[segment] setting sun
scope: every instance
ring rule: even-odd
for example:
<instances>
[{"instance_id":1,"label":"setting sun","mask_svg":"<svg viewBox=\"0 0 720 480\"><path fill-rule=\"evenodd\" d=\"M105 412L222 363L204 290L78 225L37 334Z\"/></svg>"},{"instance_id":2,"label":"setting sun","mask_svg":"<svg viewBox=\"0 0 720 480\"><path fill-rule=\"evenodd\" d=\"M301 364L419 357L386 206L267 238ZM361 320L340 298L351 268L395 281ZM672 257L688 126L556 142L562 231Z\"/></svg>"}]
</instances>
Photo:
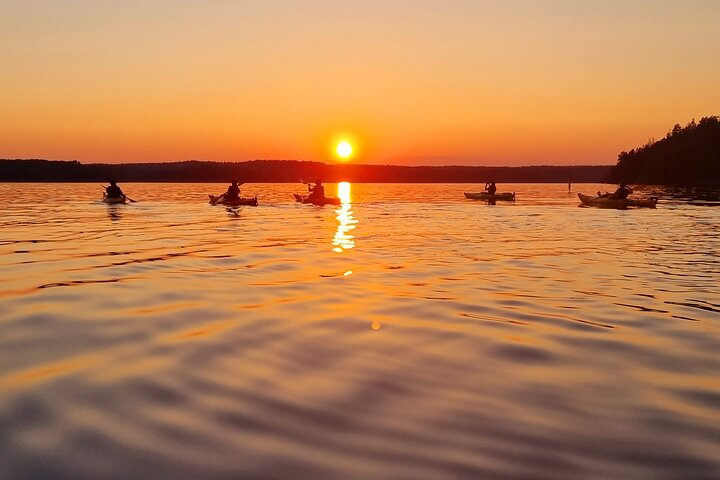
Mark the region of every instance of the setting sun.
<instances>
[{"instance_id":1,"label":"setting sun","mask_svg":"<svg viewBox=\"0 0 720 480\"><path fill-rule=\"evenodd\" d=\"M350 143L346 141L343 141L337 144L336 151L337 155L341 158L346 159L352 154L353 149Z\"/></svg>"}]
</instances>

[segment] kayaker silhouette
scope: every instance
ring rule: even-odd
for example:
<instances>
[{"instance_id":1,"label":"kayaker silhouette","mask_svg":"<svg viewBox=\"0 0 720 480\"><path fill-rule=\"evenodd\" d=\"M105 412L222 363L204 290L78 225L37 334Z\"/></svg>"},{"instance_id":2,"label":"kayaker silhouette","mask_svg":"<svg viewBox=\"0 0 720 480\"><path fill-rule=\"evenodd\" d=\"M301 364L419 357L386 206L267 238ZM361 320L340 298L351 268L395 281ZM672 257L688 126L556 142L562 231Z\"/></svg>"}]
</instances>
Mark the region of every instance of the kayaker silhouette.
<instances>
[{"instance_id":1,"label":"kayaker silhouette","mask_svg":"<svg viewBox=\"0 0 720 480\"><path fill-rule=\"evenodd\" d=\"M245 182L240 182L239 184L237 180L232 180L231 184L228 188L226 192L218 197L218 200L223 197L225 200L234 201L240 199L240 190L239 185L241 185Z\"/></svg>"},{"instance_id":2,"label":"kayaker silhouette","mask_svg":"<svg viewBox=\"0 0 720 480\"><path fill-rule=\"evenodd\" d=\"M619 188L609 197L611 198L621 200L626 199L630 193L634 193L632 189L626 185L623 181L619 186Z\"/></svg>"},{"instance_id":3,"label":"kayaker silhouette","mask_svg":"<svg viewBox=\"0 0 720 480\"><path fill-rule=\"evenodd\" d=\"M485 186L485 190L486 190L488 194L493 195L496 193L497 188L495 182L487 182Z\"/></svg>"},{"instance_id":4,"label":"kayaker silhouette","mask_svg":"<svg viewBox=\"0 0 720 480\"><path fill-rule=\"evenodd\" d=\"M117 185L115 179L109 181L110 185L106 189L106 196L109 198L126 198L125 194L122 192L121 188Z\"/></svg>"},{"instance_id":5,"label":"kayaker silhouette","mask_svg":"<svg viewBox=\"0 0 720 480\"><path fill-rule=\"evenodd\" d=\"M315 181L315 186L308 185L308 189L310 193L307 198L316 199L320 199L325 198L324 191L324 187L319 179Z\"/></svg>"},{"instance_id":6,"label":"kayaker silhouette","mask_svg":"<svg viewBox=\"0 0 720 480\"><path fill-rule=\"evenodd\" d=\"M625 182L621 182L615 192L611 194L607 192L605 194L601 194L598 191L598 198L607 198L611 199L622 200L627 199L630 193L633 193L633 191Z\"/></svg>"}]
</instances>

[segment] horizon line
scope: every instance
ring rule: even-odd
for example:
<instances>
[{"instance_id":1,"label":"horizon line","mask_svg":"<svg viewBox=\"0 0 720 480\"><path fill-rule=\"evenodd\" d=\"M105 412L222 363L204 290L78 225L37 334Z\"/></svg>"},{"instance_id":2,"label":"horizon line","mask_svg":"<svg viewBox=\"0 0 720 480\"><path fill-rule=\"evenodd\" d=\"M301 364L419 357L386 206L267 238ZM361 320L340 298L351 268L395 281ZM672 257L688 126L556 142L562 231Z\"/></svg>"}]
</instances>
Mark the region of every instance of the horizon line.
<instances>
[{"instance_id":1,"label":"horizon line","mask_svg":"<svg viewBox=\"0 0 720 480\"><path fill-rule=\"evenodd\" d=\"M155 165L186 163L196 162L197 163L213 163L220 164L262 162L283 162L312 163L321 164L327 166L341 166L395 167L414 168L522 168L545 167L612 167L617 164L559 164L503 165L479 165L457 164L427 165L385 164L341 162L332 162L328 163L317 160L279 159L224 160L209 160L193 159L166 161L135 161L114 163L104 162L89 162L85 163L81 161L72 159L22 158L0 158L0 161L36 161L59 162L76 162L82 165L146 165L150 164Z\"/></svg>"}]
</instances>

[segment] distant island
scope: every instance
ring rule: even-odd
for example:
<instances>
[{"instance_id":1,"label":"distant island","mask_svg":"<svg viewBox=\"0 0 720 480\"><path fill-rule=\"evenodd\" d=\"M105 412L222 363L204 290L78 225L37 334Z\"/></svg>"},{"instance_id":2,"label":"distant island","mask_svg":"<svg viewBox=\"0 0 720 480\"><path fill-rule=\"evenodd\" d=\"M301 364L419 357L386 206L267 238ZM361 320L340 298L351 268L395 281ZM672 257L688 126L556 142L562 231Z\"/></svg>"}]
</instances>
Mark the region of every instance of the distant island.
<instances>
[{"instance_id":1,"label":"distant island","mask_svg":"<svg viewBox=\"0 0 720 480\"><path fill-rule=\"evenodd\" d=\"M683 127L678 124L660 141L650 140L645 146L619 153L617 164L606 180L610 183L625 182L635 184L650 184L684 186L720 186L720 119L716 116L703 117L697 124L694 120Z\"/></svg>"},{"instance_id":2,"label":"distant island","mask_svg":"<svg viewBox=\"0 0 720 480\"><path fill-rule=\"evenodd\" d=\"M256 160L241 162L190 161L166 163L86 164L75 161L17 160L0 160L0 182L106 182L113 177L120 182L227 182L232 179L256 183L290 183L320 179L326 182L346 181L360 183L484 183L488 181L522 183L599 183L610 174L614 166L534 166L512 167L464 166L409 166L346 164L327 164L319 162L286 160Z\"/></svg>"}]
</instances>

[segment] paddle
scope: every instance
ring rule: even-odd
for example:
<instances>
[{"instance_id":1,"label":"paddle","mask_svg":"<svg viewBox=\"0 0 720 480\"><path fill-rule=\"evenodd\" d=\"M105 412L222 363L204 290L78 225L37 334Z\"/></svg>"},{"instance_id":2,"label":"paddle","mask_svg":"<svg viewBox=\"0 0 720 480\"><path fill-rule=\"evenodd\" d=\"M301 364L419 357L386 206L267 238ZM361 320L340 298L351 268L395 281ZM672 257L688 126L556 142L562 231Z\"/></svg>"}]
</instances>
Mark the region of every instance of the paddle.
<instances>
[{"instance_id":1,"label":"paddle","mask_svg":"<svg viewBox=\"0 0 720 480\"><path fill-rule=\"evenodd\" d=\"M312 191L311 186L314 184L310 182L307 182L301 179L300 182L308 186L308 191Z\"/></svg>"}]
</instances>

